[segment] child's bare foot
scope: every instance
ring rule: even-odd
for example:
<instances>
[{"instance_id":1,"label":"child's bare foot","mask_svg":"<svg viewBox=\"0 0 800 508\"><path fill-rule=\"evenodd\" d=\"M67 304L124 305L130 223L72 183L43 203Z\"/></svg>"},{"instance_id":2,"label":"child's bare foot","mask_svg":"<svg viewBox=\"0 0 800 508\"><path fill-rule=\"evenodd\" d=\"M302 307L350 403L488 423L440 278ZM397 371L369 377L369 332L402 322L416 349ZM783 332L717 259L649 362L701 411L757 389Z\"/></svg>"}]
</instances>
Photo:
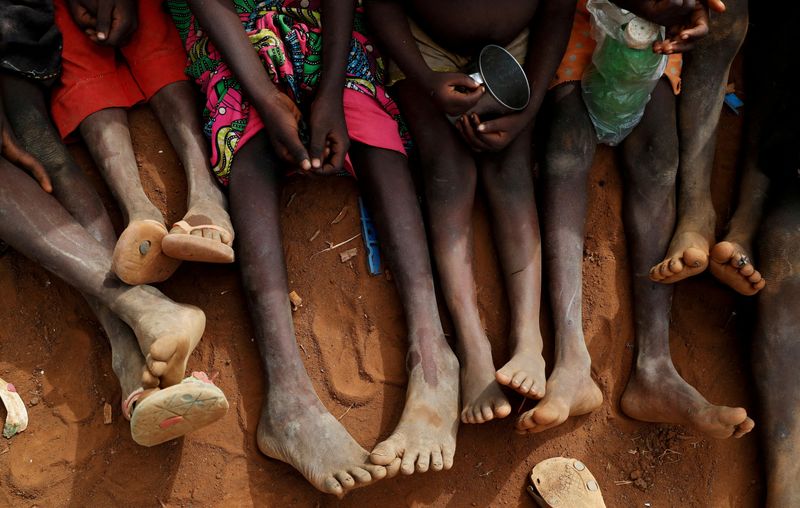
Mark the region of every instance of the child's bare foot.
<instances>
[{"instance_id":1,"label":"child's bare foot","mask_svg":"<svg viewBox=\"0 0 800 508\"><path fill-rule=\"evenodd\" d=\"M507 363L495 373L496 381L502 385L510 387L522 395L534 399L540 399L545 396L546 381L545 376L545 362L540 352L524 349L518 349Z\"/></svg>"},{"instance_id":2,"label":"child's bare foot","mask_svg":"<svg viewBox=\"0 0 800 508\"><path fill-rule=\"evenodd\" d=\"M672 239L668 250L668 254L662 262L652 267L650 271L651 280L667 284L676 282L703 272L708 265L709 242L704 236L696 232L689 231L676 234Z\"/></svg>"},{"instance_id":3,"label":"child's bare foot","mask_svg":"<svg viewBox=\"0 0 800 508\"><path fill-rule=\"evenodd\" d=\"M716 244L711 251L711 259L710 270L715 277L741 294L748 296L754 295L764 287L766 282L752 264L751 258L747 253L748 249L736 242L723 241Z\"/></svg>"},{"instance_id":4,"label":"child's bare foot","mask_svg":"<svg viewBox=\"0 0 800 508\"><path fill-rule=\"evenodd\" d=\"M537 433L547 430L563 423L571 416L576 416L589 413L600 407L603 401L603 395L591 376L589 362L583 365L569 366L556 365L547 382L545 397L532 409L522 414L516 422L516 430L520 433Z\"/></svg>"},{"instance_id":5,"label":"child's bare foot","mask_svg":"<svg viewBox=\"0 0 800 508\"><path fill-rule=\"evenodd\" d=\"M304 475L306 479L320 491L340 496L353 489L367 485L387 476L386 467L373 464L369 460L369 453L356 442L336 418L329 413L313 393L298 393L299 389L272 387L264 404L257 432L257 440L260 451L269 457L288 463Z\"/></svg>"},{"instance_id":6,"label":"child's bare foot","mask_svg":"<svg viewBox=\"0 0 800 508\"><path fill-rule=\"evenodd\" d=\"M460 372L462 409L461 414L461 422L469 424L478 424L487 422L496 418L504 418L510 414L512 409L508 400L495 379L493 366L490 355L479 358L473 363L469 360L464 361Z\"/></svg>"},{"instance_id":7,"label":"child's bare foot","mask_svg":"<svg viewBox=\"0 0 800 508\"><path fill-rule=\"evenodd\" d=\"M148 368L143 377L143 386L157 385L163 388L179 383L183 380L189 357L202 337L205 327L205 315L200 309L193 306L173 302L154 289L146 286L139 286L138 290L142 291L153 297L151 302L142 305L139 312L133 317L126 319L137 337L141 351L145 356ZM158 378L157 382L152 378Z\"/></svg>"},{"instance_id":8,"label":"child's bare foot","mask_svg":"<svg viewBox=\"0 0 800 508\"><path fill-rule=\"evenodd\" d=\"M228 214L224 207L211 201L204 201L192 206L182 220L176 223L164 238L162 245L165 254L174 258L189 261L220 263L232 263L234 259L234 252L231 247L234 238L232 225Z\"/></svg>"},{"instance_id":9,"label":"child's bare foot","mask_svg":"<svg viewBox=\"0 0 800 508\"><path fill-rule=\"evenodd\" d=\"M677 424L686 426L711 437L722 439L732 437L740 438L754 428L754 421L748 417L745 409L712 405L693 387L686 382L677 372L670 361L653 361L650 366L637 368L629 381L621 400L622 411L632 418L647 422Z\"/></svg>"},{"instance_id":10,"label":"child's bare foot","mask_svg":"<svg viewBox=\"0 0 800 508\"><path fill-rule=\"evenodd\" d=\"M459 419L458 408L458 361L446 343L442 339L441 344L435 344L430 347L435 350L424 352L430 357L423 359L413 347L409 352L409 378L405 408L396 429L390 437L377 445L370 455L370 460L375 464L388 466L390 476L397 473L397 466L403 474L409 475L416 471L420 473L432 470L450 469L453 464Z\"/></svg>"}]
</instances>

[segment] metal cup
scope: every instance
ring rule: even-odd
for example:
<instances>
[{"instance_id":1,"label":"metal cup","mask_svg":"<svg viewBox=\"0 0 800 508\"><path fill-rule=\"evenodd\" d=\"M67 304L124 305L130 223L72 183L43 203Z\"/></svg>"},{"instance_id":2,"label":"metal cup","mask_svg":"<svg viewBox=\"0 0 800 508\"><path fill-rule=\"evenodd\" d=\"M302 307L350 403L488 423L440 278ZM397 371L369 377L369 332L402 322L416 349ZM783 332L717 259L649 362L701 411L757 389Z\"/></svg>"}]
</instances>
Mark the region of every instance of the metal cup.
<instances>
[{"instance_id":1,"label":"metal cup","mask_svg":"<svg viewBox=\"0 0 800 508\"><path fill-rule=\"evenodd\" d=\"M503 47L496 45L487 45L481 51L477 59L462 71L475 81L484 86L486 92L476 104L466 114L478 113L482 120L500 116L523 110L528 105L530 98L530 86L526 75L522 67L512 55ZM453 123L460 117L449 117Z\"/></svg>"}]
</instances>

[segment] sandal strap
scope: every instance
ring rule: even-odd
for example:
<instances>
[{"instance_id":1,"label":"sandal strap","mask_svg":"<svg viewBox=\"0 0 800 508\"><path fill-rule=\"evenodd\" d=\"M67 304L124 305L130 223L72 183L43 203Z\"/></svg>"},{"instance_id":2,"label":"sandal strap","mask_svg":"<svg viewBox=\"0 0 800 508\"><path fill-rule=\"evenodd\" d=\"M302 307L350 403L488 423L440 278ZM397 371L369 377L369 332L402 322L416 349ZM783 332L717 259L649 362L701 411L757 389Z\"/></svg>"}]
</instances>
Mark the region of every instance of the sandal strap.
<instances>
[{"instance_id":1,"label":"sandal strap","mask_svg":"<svg viewBox=\"0 0 800 508\"><path fill-rule=\"evenodd\" d=\"M130 421L132 412L131 407L139 398L144 391L145 390L141 387L132 392L121 404L122 408L122 413L126 420Z\"/></svg>"},{"instance_id":2,"label":"sandal strap","mask_svg":"<svg viewBox=\"0 0 800 508\"><path fill-rule=\"evenodd\" d=\"M222 242L229 246L231 242L230 239L232 235L228 230L222 227L212 224L206 224L195 226L190 225L189 223L184 220L181 220L174 223L172 227L178 227L185 231L184 235L185 234L191 234L193 231L201 229L209 229L217 231L221 233L222 237L229 240Z\"/></svg>"}]
</instances>

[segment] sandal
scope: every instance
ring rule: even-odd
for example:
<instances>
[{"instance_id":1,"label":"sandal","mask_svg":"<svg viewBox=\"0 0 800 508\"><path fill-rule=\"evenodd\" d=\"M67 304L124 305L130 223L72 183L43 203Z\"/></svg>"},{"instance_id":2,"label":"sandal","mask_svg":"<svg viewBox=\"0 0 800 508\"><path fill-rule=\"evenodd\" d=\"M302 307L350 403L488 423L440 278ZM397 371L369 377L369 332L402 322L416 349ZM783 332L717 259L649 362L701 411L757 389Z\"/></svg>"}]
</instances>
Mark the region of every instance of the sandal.
<instances>
[{"instance_id":1,"label":"sandal","mask_svg":"<svg viewBox=\"0 0 800 508\"><path fill-rule=\"evenodd\" d=\"M176 259L188 261L212 263L233 263L235 258L232 247L233 237L231 233L223 228L212 224L192 226L187 222L182 220L175 223L173 227L181 230L168 233L164 238L161 245L163 250L166 255ZM191 235L193 231L210 229L220 233L221 241L215 240L197 235Z\"/></svg>"},{"instance_id":2,"label":"sandal","mask_svg":"<svg viewBox=\"0 0 800 508\"><path fill-rule=\"evenodd\" d=\"M140 445L150 447L179 437L217 421L225 415L229 406L224 393L202 372L195 372L178 384L162 389L155 389L145 396L145 390L140 388L129 395L122 405L123 416L130 421L133 440Z\"/></svg>"}]
</instances>

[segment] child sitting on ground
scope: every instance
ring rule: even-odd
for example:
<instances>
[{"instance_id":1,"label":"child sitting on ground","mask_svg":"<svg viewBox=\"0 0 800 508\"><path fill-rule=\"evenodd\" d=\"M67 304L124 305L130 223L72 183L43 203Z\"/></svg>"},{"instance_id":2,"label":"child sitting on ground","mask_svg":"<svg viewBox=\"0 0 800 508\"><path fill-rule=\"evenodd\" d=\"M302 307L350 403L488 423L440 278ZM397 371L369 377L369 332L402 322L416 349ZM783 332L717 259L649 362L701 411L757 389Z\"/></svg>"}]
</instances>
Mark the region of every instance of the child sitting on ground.
<instances>
[{"instance_id":1,"label":"child sitting on ground","mask_svg":"<svg viewBox=\"0 0 800 508\"><path fill-rule=\"evenodd\" d=\"M634 369L621 400L621 408L629 417L648 422L680 424L716 438L742 437L755 425L744 409L713 405L679 375L672 361L669 348L670 316L673 286L656 283L649 279L649 269L664 252L672 234L676 218L675 190L679 152L675 97L680 91L681 54L672 54L656 84L639 123L619 144L625 187L623 217L632 266L634 327L636 350ZM591 360L584 341L582 326L582 277L584 228L588 201L587 178L592 165L598 137L581 93L581 79L592 60L595 42L590 36L590 18L586 0L578 0L578 7L567 51L552 83L553 117L546 146L543 170L544 195L544 247L556 336L556 363L547 383L547 393L537 406L520 416L516 425L519 433L541 432L561 424L569 417L589 413L602 405L603 395L591 376ZM661 47L670 40L654 45Z\"/></svg>"},{"instance_id":2,"label":"child sitting on ground","mask_svg":"<svg viewBox=\"0 0 800 508\"><path fill-rule=\"evenodd\" d=\"M183 72L184 54L178 34L158 0L100 0L96 2L81 0L54 0L56 24L63 34L63 73L52 94L52 117L63 139L79 129L93 158L120 205L127 225L115 247L113 270L123 281L132 284L160 282L169 277L183 260L222 263L233 263L233 232L228 215L224 197L210 176L206 145L201 132L192 89ZM149 102L166 132L185 170L188 183L188 212L168 231L162 214L147 197L142 186L128 126L126 109L145 100Z\"/></svg>"},{"instance_id":3,"label":"child sitting on ground","mask_svg":"<svg viewBox=\"0 0 800 508\"><path fill-rule=\"evenodd\" d=\"M446 303L453 318L460 345L462 422L481 423L510 415L511 407L499 384L508 386L525 396L537 399L545 395L545 370L539 321L541 270L539 229L533 189L532 134L535 118L568 39L574 3L569 0L544 0L540 2L520 2L515 0L485 1L373 0L366 5L370 21L392 62L388 77L407 120L424 168L424 185L435 260L440 274ZM512 359L496 371L489 343L479 315L472 259L472 214L478 178L483 182L494 223L494 234L509 301L511 318L509 341L513 351ZM530 101L525 110L488 121L475 114L464 115L485 93L482 87L460 71L488 43L505 47L522 64L532 89ZM448 120L447 115L460 117L454 126Z\"/></svg>"},{"instance_id":4,"label":"child sitting on ground","mask_svg":"<svg viewBox=\"0 0 800 508\"><path fill-rule=\"evenodd\" d=\"M188 358L204 333L205 316L201 310L188 305L177 304L152 287L126 285L109 274L116 237L100 198L61 142L47 115L45 96L48 87L58 75L61 37L54 25L52 4L48 1L0 0L0 239L81 291L104 330L110 343L113 369L121 388L122 413L130 422L131 435L137 443L150 446L175 438L215 421L224 415L228 406L224 394L200 372L184 379Z\"/></svg>"},{"instance_id":5,"label":"child sitting on ground","mask_svg":"<svg viewBox=\"0 0 800 508\"><path fill-rule=\"evenodd\" d=\"M232 216L239 235L238 248L244 286L264 369L265 396L257 432L258 447L265 454L293 465L319 490L339 495L399 471L408 474L452 467L458 418L457 361L445 339L438 314L423 224L396 119L398 109L383 87L383 66L373 45L363 34L364 21L353 0L273 0L257 3L241 0L173 0L168 3L189 52L188 72L205 93L205 131L212 143L212 167L223 185L228 185ZM384 252L388 257L406 317L409 344L407 402L395 432L368 454L327 410L316 395L299 353L292 322L280 227L280 180L285 172L335 174L343 168L355 175L375 218Z\"/></svg>"}]
</instances>

